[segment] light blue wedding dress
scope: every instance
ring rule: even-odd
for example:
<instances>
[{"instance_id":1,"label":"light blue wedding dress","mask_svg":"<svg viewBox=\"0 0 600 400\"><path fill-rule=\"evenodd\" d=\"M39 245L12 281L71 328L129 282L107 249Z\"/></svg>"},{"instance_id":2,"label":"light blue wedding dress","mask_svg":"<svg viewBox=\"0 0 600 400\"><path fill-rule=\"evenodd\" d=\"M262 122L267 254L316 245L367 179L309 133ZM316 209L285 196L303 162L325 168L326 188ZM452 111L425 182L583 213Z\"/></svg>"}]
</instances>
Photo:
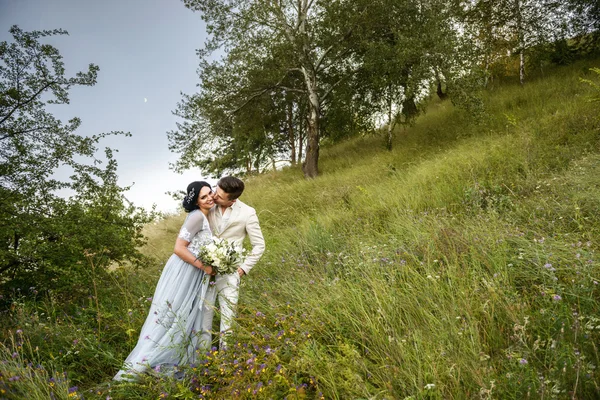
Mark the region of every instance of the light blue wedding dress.
<instances>
[{"instance_id":1,"label":"light blue wedding dress","mask_svg":"<svg viewBox=\"0 0 600 400\"><path fill-rule=\"evenodd\" d=\"M137 344L125 361L123 369L115 375L114 380L135 380L136 376L150 368L169 370L175 365L191 364L196 361L196 351L209 345L200 342L202 321L202 305L209 283L209 276L199 269L180 259L177 255L173 254L167 262L156 287L149 314L142 328ZM207 220L200 210L193 210L187 217L180 231L178 237L190 242L188 248L194 255L198 254L200 248L211 241L211 231Z\"/></svg>"}]
</instances>

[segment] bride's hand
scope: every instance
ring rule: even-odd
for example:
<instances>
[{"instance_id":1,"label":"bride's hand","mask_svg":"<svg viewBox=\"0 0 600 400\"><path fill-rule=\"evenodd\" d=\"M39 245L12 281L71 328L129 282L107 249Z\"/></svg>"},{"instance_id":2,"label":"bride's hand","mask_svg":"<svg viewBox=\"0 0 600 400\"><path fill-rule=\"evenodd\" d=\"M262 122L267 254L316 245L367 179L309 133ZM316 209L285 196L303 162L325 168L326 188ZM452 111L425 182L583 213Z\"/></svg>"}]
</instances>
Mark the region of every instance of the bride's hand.
<instances>
[{"instance_id":1,"label":"bride's hand","mask_svg":"<svg viewBox=\"0 0 600 400\"><path fill-rule=\"evenodd\" d=\"M214 275L214 271L212 266L208 265L204 265L204 272L209 275Z\"/></svg>"}]
</instances>

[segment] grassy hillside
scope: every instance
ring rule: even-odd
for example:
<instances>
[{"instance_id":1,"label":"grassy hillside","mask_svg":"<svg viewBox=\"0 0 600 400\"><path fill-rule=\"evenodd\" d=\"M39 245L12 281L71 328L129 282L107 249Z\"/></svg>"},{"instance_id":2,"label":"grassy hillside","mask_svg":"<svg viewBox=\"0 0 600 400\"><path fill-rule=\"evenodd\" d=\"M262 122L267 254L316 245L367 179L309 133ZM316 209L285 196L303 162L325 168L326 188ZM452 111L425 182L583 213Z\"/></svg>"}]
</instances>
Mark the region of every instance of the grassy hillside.
<instances>
[{"instance_id":1,"label":"grassy hillside","mask_svg":"<svg viewBox=\"0 0 600 400\"><path fill-rule=\"evenodd\" d=\"M524 86L497 86L484 93L485 114L477 121L448 102L433 101L412 127L398 130L393 151L385 151L382 138L365 136L322 150L320 178L304 181L298 168L291 168L247 179L247 190L241 199L257 208L268 248L259 265L242 282L239 319L233 347L227 351L211 351L183 382L151 377L138 384L111 385L107 383L135 342L161 267L170 253L183 216L174 216L148 228L147 253L157 260L144 271L118 270L110 282L93 282L99 293L86 304L56 304L51 297L40 303L16 302L6 319L11 325L3 330L7 343L0 366L2 397L20 391L41 399L53 389L56 398L72 398L85 394L85 398L283 398L370 399L565 398L590 399L600 398L600 285L600 120L598 104L588 101L598 93L578 78L598 79L588 68L600 65L597 59L558 69ZM33 360L45 364L42 369L26 365Z\"/></svg>"}]
</instances>

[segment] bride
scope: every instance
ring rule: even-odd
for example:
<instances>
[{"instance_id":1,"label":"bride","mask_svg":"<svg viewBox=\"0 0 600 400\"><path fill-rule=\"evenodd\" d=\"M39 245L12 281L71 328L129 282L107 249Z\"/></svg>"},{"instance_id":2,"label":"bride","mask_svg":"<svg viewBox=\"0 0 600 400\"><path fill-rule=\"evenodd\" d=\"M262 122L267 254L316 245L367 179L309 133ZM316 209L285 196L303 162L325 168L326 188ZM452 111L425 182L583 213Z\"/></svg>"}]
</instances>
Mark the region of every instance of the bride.
<instances>
[{"instance_id":1,"label":"bride","mask_svg":"<svg viewBox=\"0 0 600 400\"><path fill-rule=\"evenodd\" d=\"M200 304L205 296L209 279L203 279L214 272L212 267L196 259L199 249L210 242L211 233L206 216L214 204L211 187L207 182L197 181L188 185L186 195L183 201L183 207L188 214L176 240L174 253L167 262L155 290L149 314L142 328L137 344L124 363L124 367L115 375L114 380L135 380L136 376L150 368L171 368L176 365L195 363L197 349L207 347L209 344L199 343L203 316Z\"/></svg>"}]
</instances>

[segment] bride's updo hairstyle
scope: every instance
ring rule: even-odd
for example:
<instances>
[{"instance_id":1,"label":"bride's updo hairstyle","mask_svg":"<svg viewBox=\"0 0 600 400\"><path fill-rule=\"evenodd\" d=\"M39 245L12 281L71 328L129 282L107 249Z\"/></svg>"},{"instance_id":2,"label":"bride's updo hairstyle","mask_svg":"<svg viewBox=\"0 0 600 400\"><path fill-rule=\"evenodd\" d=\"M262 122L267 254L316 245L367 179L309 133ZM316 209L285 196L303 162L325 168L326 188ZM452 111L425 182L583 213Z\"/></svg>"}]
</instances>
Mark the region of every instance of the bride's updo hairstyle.
<instances>
[{"instance_id":1,"label":"bride's updo hairstyle","mask_svg":"<svg viewBox=\"0 0 600 400\"><path fill-rule=\"evenodd\" d=\"M203 187L209 187L212 192L211 185L204 181L196 181L189 184L187 188L186 194L183 200L182 204L185 211L189 213L194 210L199 209L199 207L197 203L200 192Z\"/></svg>"}]
</instances>

